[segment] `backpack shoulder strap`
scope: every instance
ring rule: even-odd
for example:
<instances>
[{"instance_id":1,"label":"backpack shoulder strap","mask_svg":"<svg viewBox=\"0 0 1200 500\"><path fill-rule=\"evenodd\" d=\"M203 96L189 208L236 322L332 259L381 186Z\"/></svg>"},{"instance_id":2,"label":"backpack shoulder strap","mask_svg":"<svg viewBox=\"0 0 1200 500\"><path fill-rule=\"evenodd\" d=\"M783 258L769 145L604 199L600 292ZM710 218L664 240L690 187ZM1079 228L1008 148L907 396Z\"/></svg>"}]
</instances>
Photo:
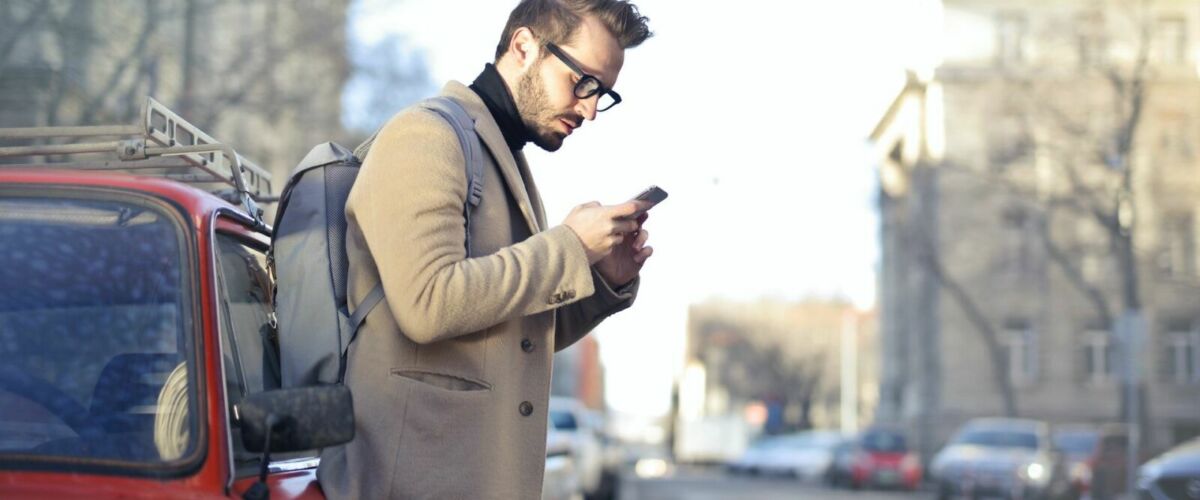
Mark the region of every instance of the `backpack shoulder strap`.
<instances>
[{"instance_id":1,"label":"backpack shoulder strap","mask_svg":"<svg viewBox=\"0 0 1200 500\"><path fill-rule=\"evenodd\" d=\"M479 141L475 128L475 123L468 113L457 101L445 96L439 96L427 100L422 103L424 107L438 113L449 122L457 135L464 155L467 178L467 198L464 204L464 213L466 229L466 239L465 244L469 257L471 252L470 231L471 215L481 202L483 190L483 168L484 160Z\"/></svg>"},{"instance_id":2,"label":"backpack shoulder strap","mask_svg":"<svg viewBox=\"0 0 1200 500\"><path fill-rule=\"evenodd\" d=\"M457 101L445 96L437 96L423 101L417 105L430 110L441 116L450 124L458 139L464 155L468 193L464 208L464 214L466 221L466 248L469 256L471 251L470 238L470 218L473 211L482 202L484 158L475 128L475 121ZM365 159L380 131L376 132L354 149L354 155L361 160Z\"/></svg>"},{"instance_id":3,"label":"backpack shoulder strap","mask_svg":"<svg viewBox=\"0 0 1200 500\"><path fill-rule=\"evenodd\" d=\"M467 177L467 198L464 204L465 230L465 245L468 258L471 254L470 226L472 213L482 201L484 160L474 121L463 107L456 101L446 96L439 96L422 101L419 105L436 113L446 119L456 134L463 152ZM339 382L343 380L348 346L353 342L366 317L384 298L384 294L381 283L377 283L353 312L350 319L352 330L351 338L343 350ZM354 150L354 155L361 160L365 159L379 132L377 131Z\"/></svg>"}]
</instances>

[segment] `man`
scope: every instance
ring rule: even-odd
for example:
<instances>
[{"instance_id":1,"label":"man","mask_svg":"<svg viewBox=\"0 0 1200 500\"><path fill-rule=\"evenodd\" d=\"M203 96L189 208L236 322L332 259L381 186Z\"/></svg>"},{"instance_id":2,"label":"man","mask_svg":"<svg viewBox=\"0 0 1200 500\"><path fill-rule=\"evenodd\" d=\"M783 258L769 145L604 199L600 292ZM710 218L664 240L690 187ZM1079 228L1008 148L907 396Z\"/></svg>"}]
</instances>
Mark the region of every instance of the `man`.
<instances>
[{"instance_id":1,"label":"man","mask_svg":"<svg viewBox=\"0 0 1200 500\"><path fill-rule=\"evenodd\" d=\"M573 131L620 98L613 92L626 48L637 46L651 35L636 7L622 0L523 0L511 13L495 57L470 87L451 81L442 93L460 103L473 119L486 158L482 202L471 216L471 255L466 255L463 207L467 196L465 161L456 135L444 117L416 107L398 114L380 131L347 202L350 308L356 307L376 283L382 282L386 299L371 312L348 354L347 384L353 392L357 430L352 443L323 452L319 476L325 495L334 498L530 499L540 497L544 469L548 400L553 352L573 344L606 317L631 305L638 286L638 272L652 252L639 214L650 207L637 201L607 207L594 202L577 206L559 226L550 227L522 150L527 141L554 152Z\"/></svg>"}]
</instances>

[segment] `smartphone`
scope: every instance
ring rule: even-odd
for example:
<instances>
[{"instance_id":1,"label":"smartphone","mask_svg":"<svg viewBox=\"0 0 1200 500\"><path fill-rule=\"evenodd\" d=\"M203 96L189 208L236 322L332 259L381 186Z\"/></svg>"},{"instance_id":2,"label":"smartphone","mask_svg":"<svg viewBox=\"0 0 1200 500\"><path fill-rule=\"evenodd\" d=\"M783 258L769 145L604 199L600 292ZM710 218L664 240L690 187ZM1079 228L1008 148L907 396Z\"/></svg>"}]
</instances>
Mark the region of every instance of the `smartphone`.
<instances>
[{"instance_id":1,"label":"smartphone","mask_svg":"<svg viewBox=\"0 0 1200 500\"><path fill-rule=\"evenodd\" d=\"M633 200L643 201L647 201L652 204L651 208L664 200L668 197L668 192L655 185L653 185L648 188L633 198ZM630 218L636 218L641 216L646 211L639 211Z\"/></svg>"}]
</instances>

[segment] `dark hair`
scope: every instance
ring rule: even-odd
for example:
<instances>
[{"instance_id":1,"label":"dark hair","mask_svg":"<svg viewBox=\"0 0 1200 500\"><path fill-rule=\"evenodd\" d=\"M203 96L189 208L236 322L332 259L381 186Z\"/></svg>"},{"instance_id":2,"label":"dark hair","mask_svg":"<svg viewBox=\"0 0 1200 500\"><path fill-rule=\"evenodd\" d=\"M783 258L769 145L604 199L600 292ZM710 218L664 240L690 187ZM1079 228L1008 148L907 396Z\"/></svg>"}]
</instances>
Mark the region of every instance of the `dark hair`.
<instances>
[{"instance_id":1,"label":"dark hair","mask_svg":"<svg viewBox=\"0 0 1200 500\"><path fill-rule=\"evenodd\" d=\"M495 59L499 60L507 50L515 31L522 27L530 28L543 43L567 44L575 34L584 16L593 15L609 30L623 49L637 46L653 35L648 26L648 18L640 14L636 6L626 0L521 0L511 13L507 22L496 50Z\"/></svg>"}]
</instances>

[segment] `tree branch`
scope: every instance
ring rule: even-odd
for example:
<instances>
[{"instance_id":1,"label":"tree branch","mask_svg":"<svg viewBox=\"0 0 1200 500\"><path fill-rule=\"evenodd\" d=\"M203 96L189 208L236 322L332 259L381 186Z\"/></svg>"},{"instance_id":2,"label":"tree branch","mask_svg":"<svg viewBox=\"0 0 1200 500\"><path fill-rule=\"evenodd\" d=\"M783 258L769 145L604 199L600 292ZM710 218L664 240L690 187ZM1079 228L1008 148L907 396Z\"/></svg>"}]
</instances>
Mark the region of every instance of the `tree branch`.
<instances>
[{"instance_id":1,"label":"tree branch","mask_svg":"<svg viewBox=\"0 0 1200 500\"><path fill-rule=\"evenodd\" d=\"M1004 357L995 329L966 289L955 279L946 272L931 237L923 231L917 231L916 237L920 240L916 248L921 249L919 260L930 273L941 288L945 290L966 315L968 320L980 335L988 353L993 375L993 380L1001 394L1003 410L1006 416L1014 417L1018 415L1018 410L1015 392L1011 380L1007 361Z\"/></svg>"},{"instance_id":2,"label":"tree branch","mask_svg":"<svg viewBox=\"0 0 1200 500\"><path fill-rule=\"evenodd\" d=\"M1105 328L1111 329L1113 324L1112 313L1107 299L1097 287L1088 283L1081 271L1071 260L1069 255L1054 242L1050 230L1053 220L1054 207L1050 207L1039 219L1038 227L1043 244L1052 261L1056 263L1071 283L1091 301Z\"/></svg>"},{"instance_id":3,"label":"tree branch","mask_svg":"<svg viewBox=\"0 0 1200 500\"><path fill-rule=\"evenodd\" d=\"M149 42L156 30L159 20L157 4L159 0L145 0L144 5L145 16L136 42L127 54L117 63L105 84L92 98L85 107L80 120L81 124L89 124L101 110L105 99L113 93L130 65L142 58Z\"/></svg>"},{"instance_id":4,"label":"tree branch","mask_svg":"<svg viewBox=\"0 0 1200 500\"><path fill-rule=\"evenodd\" d=\"M9 32L3 43L0 43L0 73L4 69L12 52L23 35L27 31L41 20L49 10L50 4L50 0L42 0L26 18Z\"/></svg>"}]
</instances>

